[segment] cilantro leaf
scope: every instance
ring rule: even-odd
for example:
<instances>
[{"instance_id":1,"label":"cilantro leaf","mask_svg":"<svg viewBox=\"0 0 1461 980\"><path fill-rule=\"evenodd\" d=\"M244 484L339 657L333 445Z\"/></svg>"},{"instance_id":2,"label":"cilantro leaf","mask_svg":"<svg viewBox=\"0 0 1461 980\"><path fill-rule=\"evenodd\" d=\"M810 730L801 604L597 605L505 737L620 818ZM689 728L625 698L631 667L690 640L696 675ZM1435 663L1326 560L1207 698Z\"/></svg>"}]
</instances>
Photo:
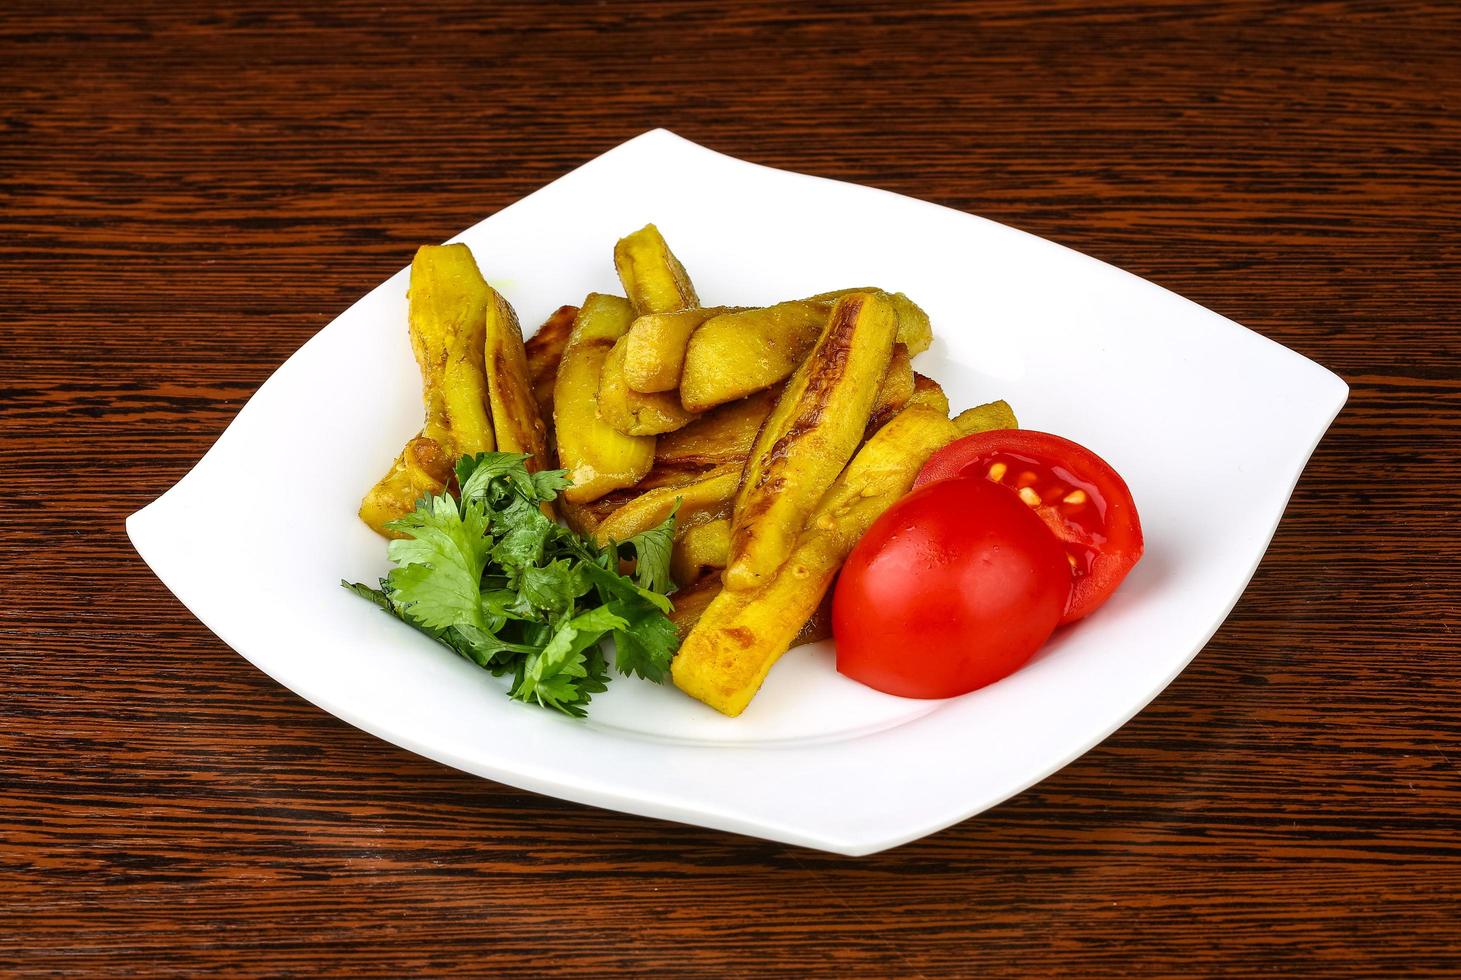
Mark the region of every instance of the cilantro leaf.
<instances>
[{"instance_id":1,"label":"cilantro leaf","mask_svg":"<svg viewBox=\"0 0 1461 980\"><path fill-rule=\"evenodd\" d=\"M390 523L389 528L412 536L391 542L388 555L399 564L386 578L389 601L410 621L431 629L445 629L462 621L483 630L488 628L481 601L481 578L492 543L486 532L488 524L484 508L470 504L460 512L450 494L424 499L413 514Z\"/></svg>"},{"instance_id":2,"label":"cilantro leaf","mask_svg":"<svg viewBox=\"0 0 1461 980\"><path fill-rule=\"evenodd\" d=\"M628 626L628 622L602 605L563 622L540 652L529 656L510 695L514 699L526 701L533 700L541 705L581 717L581 704L587 703L592 694L580 682L590 677L585 650L600 640L605 633Z\"/></svg>"},{"instance_id":3,"label":"cilantro leaf","mask_svg":"<svg viewBox=\"0 0 1461 980\"><path fill-rule=\"evenodd\" d=\"M527 459L526 455L491 452L484 452L469 456L464 456L458 460L455 469L462 501L484 497L494 481L507 475Z\"/></svg>"},{"instance_id":4,"label":"cilantro leaf","mask_svg":"<svg viewBox=\"0 0 1461 980\"><path fill-rule=\"evenodd\" d=\"M423 497L412 512L387 526L403 537L390 543L387 553L395 565L377 588L343 581L341 585L497 676L511 675L508 696L582 718L593 695L606 690L611 676L603 641L613 641L615 671L663 683L678 637L667 615L672 606L664 593L673 588L668 569L675 523L673 513L664 523L621 544L600 545L546 518L541 506L570 484L563 470L529 473L524 454L483 453L462 457L455 466L459 493ZM633 578L618 573L621 548L631 549L637 567Z\"/></svg>"},{"instance_id":5,"label":"cilantro leaf","mask_svg":"<svg viewBox=\"0 0 1461 980\"><path fill-rule=\"evenodd\" d=\"M538 504L518 495L495 515L497 524L501 529L501 538L492 553L493 562L508 568L530 566L542 561L549 542L561 529L543 514Z\"/></svg>"},{"instance_id":6,"label":"cilantro leaf","mask_svg":"<svg viewBox=\"0 0 1461 980\"><path fill-rule=\"evenodd\" d=\"M648 603L664 614L668 614L673 608L671 601L664 595L638 586L634 581L598 564L584 562L582 566L583 573L597 588L597 592L605 603L610 602L617 598L631 600L636 598Z\"/></svg>"},{"instance_id":7,"label":"cilantro leaf","mask_svg":"<svg viewBox=\"0 0 1461 980\"><path fill-rule=\"evenodd\" d=\"M383 590L372 588L362 583L351 583L347 580L342 579L340 583L344 588L366 599L386 611L391 611L390 601Z\"/></svg>"},{"instance_id":8,"label":"cilantro leaf","mask_svg":"<svg viewBox=\"0 0 1461 980\"><path fill-rule=\"evenodd\" d=\"M626 625L613 631L612 635L616 652L615 667L622 674L638 676L655 683L662 683L667 676L672 658L679 645L679 636L674 624L656 607L641 599L617 601L606 607L612 610L625 621Z\"/></svg>"},{"instance_id":9,"label":"cilantro leaf","mask_svg":"<svg viewBox=\"0 0 1461 980\"><path fill-rule=\"evenodd\" d=\"M676 524L676 517L681 501L677 499L674 510L659 526L630 537L624 544L633 548L636 562L634 575L636 583L643 588L659 593L670 593L675 587L670 572L670 559Z\"/></svg>"},{"instance_id":10,"label":"cilantro leaf","mask_svg":"<svg viewBox=\"0 0 1461 980\"><path fill-rule=\"evenodd\" d=\"M550 501L556 498L559 492L572 484L567 475L567 470L555 470L539 471L532 474L532 479L536 495L541 501Z\"/></svg>"},{"instance_id":11,"label":"cilantro leaf","mask_svg":"<svg viewBox=\"0 0 1461 980\"><path fill-rule=\"evenodd\" d=\"M482 666L489 666L496 662L533 650L530 646L511 642L496 634L464 624L459 624L446 632L450 635L442 641L455 650Z\"/></svg>"},{"instance_id":12,"label":"cilantro leaf","mask_svg":"<svg viewBox=\"0 0 1461 980\"><path fill-rule=\"evenodd\" d=\"M569 485L565 469L530 474L526 468L527 454L489 452L461 458L456 468L462 499L466 501L487 496L501 496L510 490L529 502L553 500L559 491Z\"/></svg>"},{"instance_id":13,"label":"cilantro leaf","mask_svg":"<svg viewBox=\"0 0 1461 980\"><path fill-rule=\"evenodd\" d=\"M523 601L531 608L553 616L568 613L576 599L591 588L591 584L579 569L579 564L566 559L559 559L545 566L529 566L524 569L521 577L520 594Z\"/></svg>"}]
</instances>

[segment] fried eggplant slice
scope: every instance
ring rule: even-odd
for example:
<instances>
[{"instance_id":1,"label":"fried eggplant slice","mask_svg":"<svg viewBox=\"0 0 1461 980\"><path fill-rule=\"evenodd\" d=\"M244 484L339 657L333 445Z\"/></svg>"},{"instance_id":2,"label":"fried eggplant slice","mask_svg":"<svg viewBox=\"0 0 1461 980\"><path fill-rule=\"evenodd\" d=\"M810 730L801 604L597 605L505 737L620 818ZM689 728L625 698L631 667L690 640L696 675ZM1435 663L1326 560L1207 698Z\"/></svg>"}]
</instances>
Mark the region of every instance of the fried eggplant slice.
<instances>
[{"instance_id":1,"label":"fried eggplant slice","mask_svg":"<svg viewBox=\"0 0 1461 980\"><path fill-rule=\"evenodd\" d=\"M905 407L912 407L916 406L931 408L947 416L950 409L947 395L939 384L931 378L922 374L914 373L914 391L910 396Z\"/></svg>"},{"instance_id":2,"label":"fried eggplant slice","mask_svg":"<svg viewBox=\"0 0 1461 980\"><path fill-rule=\"evenodd\" d=\"M527 454L526 468L533 472L552 468L548 450L548 433L535 396L520 325L515 311L502 295L493 290L486 310L485 333L485 361L490 409L496 444L498 451Z\"/></svg>"},{"instance_id":3,"label":"fried eggplant slice","mask_svg":"<svg viewBox=\"0 0 1461 980\"><path fill-rule=\"evenodd\" d=\"M839 290L766 308L734 311L704 321L689 338L680 375L681 401L687 410L704 411L790 377L815 343L833 305L844 296L871 293L883 294L892 306L897 326L896 340L913 356L929 348L932 337L929 316L906 296L871 289Z\"/></svg>"},{"instance_id":4,"label":"fried eggplant slice","mask_svg":"<svg viewBox=\"0 0 1461 980\"><path fill-rule=\"evenodd\" d=\"M412 346L422 374L426 416L423 434L456 456L494 450L495 440L489 413L486 373L484 360L486 311L492 292L480 274L468 246L460 244L420 247L413 260L408 293L408 320Z\"/></svg>"},{"instance_id":5,"label":"fried eggplant slice","mask_svg":"<svg viewBox=\"0 0 1461 980\"><path fill-rule=\"evenodd\" d=\"M372 528L387 535L384 524L411 512L419 494L412 495L410 487L433 487L436 481L426 478L431 469L421 461L438 455L453 461L460 455L492 450L496 443L488 408L488 385L484 358L486 309L492 294L466 245L422 246L413 258L408 291L408 327L412 348L421 374L425 420L417 441L407 445L386 474L362 501L360 516Z\"/></svg>"},{"instance_id":6,"label":"fried eggplant slice","mask_svg":"<svg viewBox=\"0 0 1461 980\"><path fill-rule=\"evenodd\" d=\"M897 342L905 346L911 355L916 355L928 349L932 341L931 321L926 312L902 292L889 294L898 321ZM809 297L809 301L833 301L851 293L883 291L872 287L835 290Z\"/></svg>"},{"instance_id":7,"label":"fried eggplant slice","mask_svg":"<svg viewBox=\"0 0 1461 980\"><path fill-rule=\"evenodd\" d=\"M656 464L646 476L632 486L612 491L585 505L592 513L596 522L602 521L615 511L637 499L649 491L658 489L683 487L706 478L716 471L718 467L686 467Z\"/></svg>"},{"instance_id":8,"label":"fried eggplant slice","mask_svg":"<svg viewBox=\"0 0 1461 980\"><path fill-rule=\"evenodd\" d=\"M701 306L698 297L685 268L671 251L655 224L649 225L619 240L614 247L614 260L617 272L636 314L667 313Z\"/></svg>"},{"instance_id":9,"label":"fried eggplant slice","mask_svg":"<svg viewBox=\"0 0 1461 980\"><path fill-rule=\"evenodd\" d=\"M720 467L714 466L686 466L663 464L657 462L646 476L630 489L616 492L625 499L632 495L663 487L678 487L687 485L703 478ZM745 464L732 461L732 465L739 471Z\"/></svg>"},{"instance_id":10,"label":"fried eggplant slice","mask_svg":"<svg viewBox=\"0 0 1461 980\"><path fill-rule=\"evenodd\" d=\"M553 390L558 368L572 328L573 322L579 311L577 306L564 305L554 312L525 343L525 355L541 417L546 420L552 418Z\"/></svg>"},{"instance_id":11,"label":"fried eggplant slice","mask_svg":"<svg viewBox=\"0 0 1461 980\"><path fill-rule=\"evenodd\" d=\"M1018 421L1010 406L1002 399L965 410L951 419L962 435L968 435L980 432L1004 429L1018 429Z\"/></svg>"},{"instance_id":12,"label":"fried eggplant slice","mask_svg":"<svg viewBox=\"0 0 1461 980\"><path fill-rule=\"evenodd\" d=\"M647 314L636 318L622 342L626 348L624 358L624 377L631 390L647 393L674 391L679 386L688 342L696 329L706 321L718 315L734 311L727 307L681 309L676 312Z\"/></svg>"},{"instance_id":13,"label":"fried eggplant slice","mask_svg":"<svg viewBox=\"0 0 1461 980\"><path fill-rule=\"evenodd\" d=\"M838 299L814 349L791 379L758 436L748 460L734 510L731 551L724 582L729 591L748 591L768 581L787 557L808 516L861 443L876 397L891 360L896 321L885 294L858 292Z\"/></svg>"},{"instance_id":14,"label":"fried eggplant slice","mask_svg":"<svg viewBox=\"0 0 1461 980\"><path fill-rule=\"evenodd\" d=\"M790 649L805 644L833 638L832 621L832 590L828 588L816 610L803 626L791 643Z\"/></svg>"},{"instance_id":15,"label":"fried eggplant slice","mask_svg":"<svg viewBox=\"0 0 1461 980\"><path fill-rule=\"evenodd\" d=\"M719 573L712 572L677 589L671 596L672 608L669 617L682 640L689 634L709 604L722 590Z\"/></svg>"},{"instance_id":16,"label":"fried eggplant slice","mask_svg":"<svg viewBox=\"0 0 1461 980\"><path fill-rule=\"evenodd\" d=\"M637 436L651 436L683 428L696 417L683 408L678 397L672 392L642 393L628 386L624 371L627 334L615 343L603 363L598 398L599 415L609 424L625 434Z\"/></svg>"},{"instance_id":17,"label":"fried eggplant slice","mask_svg":"<svg viewBox=\"0 0 1461 980\"><path fill-rule=\"evenodd\" d=\"M931 346L933 336L930 319L927 313L902 292L890 294L897 322L897 342L905 346L911 356L921 353Z\"/></svg>"},{"instance_id":18,"label":"fried eggplant slice","mask_svg":"<svg viewBox=\"0 0 1461 980\"><path fill-rule=\"evenodd\" d=\"M597 404L602 366L615 342L626 332L634 314L627 299L594 292L587 297L577 315L557 373L554 390L554 424L559 465L567 471L572 483L561 495L571 503L587 503L615 489L632 486L645 476L653 466L655 438L624 435L599 416Z\"/></svg>"},{"instance_id":19,"label":"fried eggplant slice","mask_svg":"<svg viewBox=\"0 0 1461 980\"><path fill-rule=\"evenodd\" d=\"M944 414L925 408L909 408L900 413L863 445L826 493L795 540L789 559L757 589L741 591L722 590L705 606L672 663L672 678L678 688L728 716L739 715L760 687L768 671L796 639L806 623L814 617L834 577L859 538L878 516L909 490L916 475L931 454L957 436L957 429Z\"/></svg>"},{"instance_id":20,"label":"fried eggplant slice","mask_svg":"<svg viewBox=\"0 0 1461 980\"><path fill-rule=\"evenodd\" d=\"M813 348L826 322L832 305L827 301L792 301L769 307L721 314L702 323L688 339L680 381L680 399L686 410L700 412L740 398L788 378Z\"/></svg>"},{"instance_id":21,"label":"fried eggplant slice","mask_svg":"<svg viewBox=\"0 0 1461 980\"><path fill-rule=\"evenodd\" d=\"M418 499L427 495L438 495L444 491L453 474L454 458L433 440L418 435L408 442L387 473L366 495L359 510L359 517L375 531L389 538L398 538L404 536L387 528L386 524L412 512Z\"/></svg>"},{"instance_id":22,"label":"fried eggplant slice","mask_svg":"<svg viewBox=\"0 0 1461 980\"><path fill-rule=\"evenodd\" d=\"M572 502L561 494L553 503L556 514L570 529L583 536L588 537L592 535L599 522L601 515L597 507L598 501L585 504Z\"/></svg>"},{"instance_id":23,"label":"fried eggplant slice","mask_svg":"<svg viewBox=\"0 0 1461 980\"><path fill-rule=\"evenodd\" d=\"M555 502L559 514L570 527L584 536L593 537L598 526L611 515L642 497L649 491L666 487L675 488L694 483L708 475L711 468L687 468L655 466L646 476L631 487L613 490L594 500L583 503L575 503L560 495Z\"/></svg>"},{"instance_id":24,"label":"fried eggplant slice","mask_svg":"<svg viewBox=\"0 0 1461 980\"><path fill-rule=\"evenodd\" d=\"M671 555L671 575L675 582L695 582L712 569L718 572L725 567L728 555L730 535L730 521L723 517L691 525L678 534Z\"/></svg>"},{"instance_id":25,"label":"fried eggplant slice","mask_svg":"<svg viewBox=\"0 0 1461 980\"><path fill-rule=\"evenodd\" d=\"M725 467L691 483L653 489L629 501L602 519L593 532L598 543L603 544L610 540L624 541L633 536L656 527L675 512L680 526L689 526L709 520L727 517L740 479L740 468Z\"/></svg>"},{"instance_id":26,"label":"fried eggplant slice","mask_svg":"<svg viewBox=\"0 0 1461 980\"><path fill-rule=\"evenodd\" d=\"M674 593L672 597L674 607L669 616L682 641L694 627L708 606L723 589L718 570L712 569L705 572L689 586ZM829 591L811 616L794 637L789 648L832 638L831 613L831 596Z\"/></svg>"},{"instance_id":27,"label":"fried eggplant slice","mask_svg":"<svg viewBox=\"0 0 1461 980\"><path fill-rule=\"evenodd\" d=\"M722 405L700 416L683 428L661 436L656 445L656 466L710 466L733 462L743 465L761 428L780 396L780 386L773 386L736 401Z\"/></svg>"},{"instance_id":28,"label":"fried eggplant slice","mask_svg":"<svg viewBox=\"0 0 1461 980\"><path fill-rule=\"evenodd\" d=\"M806 297L803 301L808 302L827 303L829 306L837 300L845 296L857 293L886 292L880 288L875 286L860 286L833 290Z\"/></svg>"},{"instance_id":29,"label":"fried eggplant slice","mask_svg":"<svg viewBox=\"0 0 1461 980\"><path fill-rule=\"evenodd\" d=\"M915 378L908 349L904 345L895 343L887 372L880 387L866 430L866 435L870 435L885 424L905 406L915 389Z\"/></svg>"}]
</instances>

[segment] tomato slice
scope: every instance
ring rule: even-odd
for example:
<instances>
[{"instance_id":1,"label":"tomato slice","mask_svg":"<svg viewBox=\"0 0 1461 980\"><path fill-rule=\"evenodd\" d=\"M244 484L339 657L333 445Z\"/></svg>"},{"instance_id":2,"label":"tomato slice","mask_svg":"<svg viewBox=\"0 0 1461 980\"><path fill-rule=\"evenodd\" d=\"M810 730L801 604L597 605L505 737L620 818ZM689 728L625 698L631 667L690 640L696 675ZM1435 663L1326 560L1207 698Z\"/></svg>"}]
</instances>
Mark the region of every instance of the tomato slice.
<instances>
[{"instance_id":1,"label":"tomato slice","mask_svg":"<svg viewBox=\"0 0 1461 980\"><path fill-rule=\"evenodd\" d=\"M1065 609L1072 584L1063 546L1012 491L977 478L941 481L903 497L877 519L855 546L839 576L831 611L838 672L878 690L905 697L940 698L956 696L998 680L1025 664L1056 628Z\"/></svg>"},{"instance_id":2,"label":"tomato slice","mask_svg":"<svg viewBox=\"0 0 1461 980\"><path fill-rule=\"evenodd\" d=\"M1013 489L1064 544L1074 580L1070 598L1060 623L1070 623L1085 616L1104 603L1143 554L1144 543L1137 510L1126 483L1109 464L1088 449L1063 437L1037 431L1008 429L976 433L953 442L931 457L915 480L914 488L956 477L979 477Z\"/></svg>"}]
</instances>

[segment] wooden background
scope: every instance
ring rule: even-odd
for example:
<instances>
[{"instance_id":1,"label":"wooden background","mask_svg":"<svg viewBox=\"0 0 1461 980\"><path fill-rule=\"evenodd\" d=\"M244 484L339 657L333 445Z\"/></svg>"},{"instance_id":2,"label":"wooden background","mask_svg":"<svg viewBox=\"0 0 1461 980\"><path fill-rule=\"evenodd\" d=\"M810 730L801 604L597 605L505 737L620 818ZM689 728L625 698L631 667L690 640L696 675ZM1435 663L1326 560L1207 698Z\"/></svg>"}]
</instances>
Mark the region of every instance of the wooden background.
<instances>
[{"instance_id":1,"label":"wooden background","mask_svg":"<svg viewBox=\"0 0 1461 980\"><path fill-rule=\"evenodd\" d=\"M742 2L633 4L295 3L8 3L0 12L0 973L240 973L796 976L1203 974L1415 975L1461 973L1461 531L1461 245L1461 7L1448 3L927 3L920 7ZM1351 383L1353 396L1301 481L1268 556L1233 615L1189 670L1141 716L1075 764L982 817L881 856L855 860L571 805L462 775L372 739L301 701L230 652L165 591L129 548L121 521L183 475L284 357L424 243L445 238L618 142L655 125L769 165L871 183L981 214L1062 242L1170 287L1327 365Z\"/></svg>"}]
</instances>

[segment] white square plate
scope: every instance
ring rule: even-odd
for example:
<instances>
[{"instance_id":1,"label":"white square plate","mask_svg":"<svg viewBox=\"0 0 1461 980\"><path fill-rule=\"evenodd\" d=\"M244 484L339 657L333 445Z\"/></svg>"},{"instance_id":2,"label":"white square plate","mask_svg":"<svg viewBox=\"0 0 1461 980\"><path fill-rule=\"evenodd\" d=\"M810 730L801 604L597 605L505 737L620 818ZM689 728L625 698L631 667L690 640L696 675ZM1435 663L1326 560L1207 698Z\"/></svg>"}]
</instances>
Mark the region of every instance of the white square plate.
<instances>
[{"instance_id":1,"label":"white square plate","mask_svg":"<svg viewBox=\"0 0 1461 980\"><path fill-rule=\"evenodd\" d=\"M980 692L938 703L882 696L835 673L830 642L795 649L781 661L743 717L726 719L672 689L621 678L581 722L507 700L500 681L338 587L340 578L371 582L388 568L383 542L355 518L358 501L420 424L419 380L406 333L405 269L372 291L302 347L263 385L195 469L126 524L136 548L164 583L220 638L280 683L351 724L434 760L495 780L574 801L849 854L867 854L918 838L976 814L1046 777L1104 739L1158 694L1206 643L1238 598L1263 555L1303 465L1348 395L1344 382L1316 364L1164 289L1065 248L977 217L883 191L750 165L656 130L627 142L462 233L487 278L511 300L529 329L559 305L618 288L610 256L614 240L652 220L663 230L708 304L753 305L863 283L906 292L931 314L937 339L915 366L943 383L955 409L1004 396L1027 427L1059 433L1091 447L1125 475L1144 521L1147 554L1106 608L1056 636L1028 667Z\"/></svg>"}]
</instances>

